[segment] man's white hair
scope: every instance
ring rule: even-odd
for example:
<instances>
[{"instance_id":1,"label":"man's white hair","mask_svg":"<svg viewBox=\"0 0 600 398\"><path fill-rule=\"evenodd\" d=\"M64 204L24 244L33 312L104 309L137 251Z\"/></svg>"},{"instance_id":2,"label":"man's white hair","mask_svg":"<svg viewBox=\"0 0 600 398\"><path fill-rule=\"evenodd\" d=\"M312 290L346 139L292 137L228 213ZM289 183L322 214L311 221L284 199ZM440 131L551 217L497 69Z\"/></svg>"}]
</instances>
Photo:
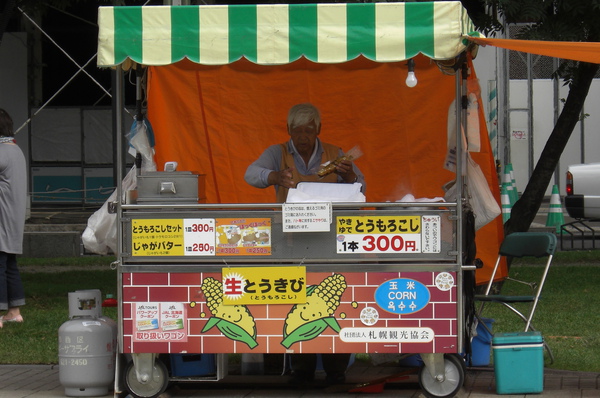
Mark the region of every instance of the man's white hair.
<instances>
[{"instance_id":1,"label":"man's white hair","mask_svg":"<svg viewBox=\"0 0 600 398\"><path fill-rule=\"evenodd\" d=\"M309 103L302 103L293 106L290 110L288 114L287 123L289 130L299 125L302 125L314 121L318 129L321 123L321 119L319 110L313 105Z\"/></svg>"}]
</instances>

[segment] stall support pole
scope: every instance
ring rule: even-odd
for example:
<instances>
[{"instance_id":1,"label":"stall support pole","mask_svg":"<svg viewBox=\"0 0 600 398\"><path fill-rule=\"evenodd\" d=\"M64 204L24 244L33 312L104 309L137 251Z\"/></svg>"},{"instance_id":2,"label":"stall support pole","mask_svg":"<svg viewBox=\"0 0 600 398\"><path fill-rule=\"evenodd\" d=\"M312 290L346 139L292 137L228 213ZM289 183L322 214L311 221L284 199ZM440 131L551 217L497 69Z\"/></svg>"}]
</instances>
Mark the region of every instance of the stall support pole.
<instances>
[{"instance_id":1,"label":"stall support pole","mask_svg":"<svg viewBox=\"0 0 600 398\"><path fill-rule=\"evenodd\" d=\"M120 267L123 262L123 243L121 223L123 212L121 200L123 196L121 182L124 176L123 172L125 163L124 159L123 142L123 112L124 106L123 102L124 92L124 86L123 71L121 67L117 67L115 71L115 77L114 86L115 92L114 96L115 102L115 107L114 111L116 123L115 129L116 133L115 142L117 162L116 163L118 179L115 181L116 185L117 199L115 205L116 217L117 221L116 225L117 249L116 257L117 267L117 286L122 287L122 275ZM115 392L121 391L120 380L121 369L119 357L123 349L123 330L120 326L118 329L118 336L117 359L115 369ZM122 308L119 306L117 315L118 321L118 325L123 325L123 319ZM123 302L122 292L119 287L117 290L117 298L119 304Z\"/></svg>"},{"instance_id":2,"label":"stall support pole","mask_svg":"<svg viewBox=\"0 0 600 398\"><path fill-rule=\"evenodd\" d=\"M463 92L466 81L463 75L463 67L467 65L463 62L460 69L457 69L455 76L455 90L456 96L455 100L456 120L456 185L456 216L458 221L456 224L456 247L458 251L457 256L457 284L460 292L462 292L463 280L463 254L464 250L463 233L463 184L464 186L463 171L464 157L462 143L462 126L463 114L462 99L466 92ZM464 311L464 302L462 293L457 296L457 321L459 325L464 325L465 320ZM457 352L464 352L464 332L462 327L458 327L457 339L458 343Z\"/></svg>"}]
</instances>

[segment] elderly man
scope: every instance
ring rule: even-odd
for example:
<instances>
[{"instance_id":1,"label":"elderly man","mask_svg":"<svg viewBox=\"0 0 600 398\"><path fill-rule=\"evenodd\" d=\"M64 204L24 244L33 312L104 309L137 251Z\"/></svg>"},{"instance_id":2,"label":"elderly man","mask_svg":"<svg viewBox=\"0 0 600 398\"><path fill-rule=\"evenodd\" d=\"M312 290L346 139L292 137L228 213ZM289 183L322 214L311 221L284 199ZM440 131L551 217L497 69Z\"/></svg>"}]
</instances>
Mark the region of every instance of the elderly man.
<instances>
[{"instance_id":1,"label":"elderly man","mask_svg":"<svg viewBox=\"0 0 600 398\"><path fill-rule=\"evenodd\" d=\"M335 172L322 178L316 174L322 164L344 154L339 147L322 142L318 137L321 129L320 111L310 103L304 103L293 106L288 113L287 128L290 138L288 142L271 146L265 150L259 158L248 167L245 176L246 183L258 188L275 187L277 202L285 202L289 188L295 188L298 182L340 182L351 183L358 182L362 184L364 193L365 185L364 176L360 171L351 161L345 160L336 166Z\"/></svg>"},{"instance_id":2,"label":"elderly man","mask_svg":"<svg viewBox=\"0 0 600 398\"><path fill-rule=\"evenodd\" d=\"M265 150L259 158L248 167L244 178L249 184L258 188L275 187L277 202L282 203L286 200L289 188L295 188L298 182L361 183L363 192L365 188L364 176L360 171L351 161L345 160L337 165L334 172L321 178L317 174L321 164L345 155L339 147L322 142L318 137L321 129L321 123L320 112L313 104L306 103L293 106L288 113L287 128L290 138L288 142L271 146ZM293 372L292 384L302 386L314 379L317 360L316 354L296 354L291 356ZM345 379L345 372L349 362L350 354L326 354L321 357L326 375L327 384L343 383Z\"/></svg>"}]
</instances>

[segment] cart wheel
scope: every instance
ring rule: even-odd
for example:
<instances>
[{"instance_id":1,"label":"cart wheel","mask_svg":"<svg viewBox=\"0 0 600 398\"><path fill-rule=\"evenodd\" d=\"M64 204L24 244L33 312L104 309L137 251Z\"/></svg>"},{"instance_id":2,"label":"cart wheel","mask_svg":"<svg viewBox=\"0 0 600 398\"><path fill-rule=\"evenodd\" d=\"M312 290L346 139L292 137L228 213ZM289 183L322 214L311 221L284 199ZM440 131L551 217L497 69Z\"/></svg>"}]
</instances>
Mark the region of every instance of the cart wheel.
<instances>
[{"instance_id":1,"label":"cart wheel","mask_svg":"<svg viewBox=\"0 0 600 398\"><path fill-rule=\"evenodd\" d=\"M164 363L157 359L154 363L152 380L145 383L140 382L137 378L133 361L130 361L127 366L124 373L124 385L134 398L155 398L162 394L166 389L168 385L168 372Z\"/></svg>"},{"instance_id":2,"label":"cart wheel","mask_svg":"<svg viewBox=\"0 0 600 398\"><path fill-rule=\"evenodd\" d=\"M438 380L431 376L431 375L424 365L419 372L419 384L425 396L429 398L450 398L455 396L463 385L465 379L466 367L463 360L459 357L455 355L450 354L444 356L445 372L445 376L443 380Z\"/></svg>"}]
</instances>

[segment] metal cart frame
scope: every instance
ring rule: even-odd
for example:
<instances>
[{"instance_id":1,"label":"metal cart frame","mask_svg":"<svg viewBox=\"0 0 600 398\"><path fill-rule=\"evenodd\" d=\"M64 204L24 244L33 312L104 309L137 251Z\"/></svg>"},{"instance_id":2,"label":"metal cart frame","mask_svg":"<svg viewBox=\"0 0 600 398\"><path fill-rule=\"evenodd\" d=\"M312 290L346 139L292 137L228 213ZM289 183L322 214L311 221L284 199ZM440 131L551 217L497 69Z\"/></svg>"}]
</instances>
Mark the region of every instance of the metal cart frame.
<instances>
[{"instance_id":1,"label":"metal cart frame","mask_svg":"<svg viewBox=\"0 0 600 398\"><path fill-rule=\"evenodd\" d=\"M289 221L285 214L285 204L131 204L122 200L115 204L118 217L119 355L115 396L121 395L125 386L135 396L158 396L169 383L168 371L156 356L166 353L217 353L225 355L230 352L221 348L229 345L235 352L284 353L382 352L400 354L420 354L425 365L420 374L420 382L426 393L435 396L453 396L464 380L464 364L457 358L464 352L465 326L463 287L463 272L473 270L474 266L463 263L464 194L459 188L454 203L326 203L332 225L330 231L304 232L284 232L283 228ZM304 294L311 295L316 285L330 276L342 275L343 287L333 308L320 332L310 338L285 341L291 334L284 328L281 336L263 336L256 332L250 341L226 325L218 326L220 319L212 314L205 287L206 280L216 280L231 268L246 270L275 266L284 268L283 277L293 269L301 269L305 276ZM143 239L151 239L148 227L167 230L179 243L184 238L186 225L205 225L212 234L232 220L251 220L252 225L264 225L268 234L267 252L245 252L235 255L162 255L156 247L143 246ZM371 253L347 254L348 246L340 247L344 219L355 228L371 219L406 223L415 222L415 230L385 227L379 232L362 228L359 235L364 239L368 235L372 245L383 245ZM286 308L274 318L283 328L299 301L276 304L274 298L258 298L257 304L242 305L264 315L252 315L255 325L269 322L268 308ZM151 323L170 305L179 323L172 329L183 331L176 336L163 326ZM466 67L463 57L456 75L456 104L464 103L466 94ZM116 126L122 126L122 79L116 79ZM194 380L219 380L226 374L226 361L218 361L216 377L199 377ZM457 112L456 127L459 132L465 118L465 106ZM117 145L118 170L122 170L123 146ZM459 374L458 381L445 378L449 369ZM463 175L456 173L456 186L464 187ZM414 295L405 289L397 290L400 283L418 291ZM463 153L462 143L459 138L456 143L457 153ZM462 170L463 157L457 156L457 170ZM119 185L116 197L125 198ZM414 234L414 240L406 239L406 234ZM328 343L316 343L322 336ZM328 351L318 350L329 343ZM154 313L146 319L146 309ZM161 331L160 336L147 331ZM132 360L126 366L123 358ZM120 381L123 374L127 386Z\"/></svg>"}]
</instances>

